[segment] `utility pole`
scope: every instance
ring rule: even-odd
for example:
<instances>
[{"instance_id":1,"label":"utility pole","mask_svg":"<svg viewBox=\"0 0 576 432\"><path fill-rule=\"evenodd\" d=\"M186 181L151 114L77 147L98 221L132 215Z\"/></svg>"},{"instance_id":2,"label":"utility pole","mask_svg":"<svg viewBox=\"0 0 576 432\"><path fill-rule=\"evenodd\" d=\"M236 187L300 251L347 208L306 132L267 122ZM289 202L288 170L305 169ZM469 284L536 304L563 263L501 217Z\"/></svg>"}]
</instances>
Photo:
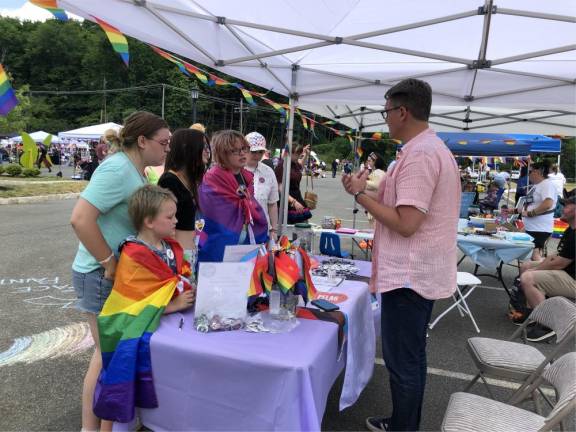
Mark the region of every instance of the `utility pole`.
<instances>
[{"instance_id":1,"label":"utility pole","mask_svg":"<svg viewBox=\"0 0 576 432\"><path fill-rule=\"evenodd\" d=\"M103 81L103 91L104 89L103 96L103 123L107 123L107 101L106 84L106 79L104 76Z\"/></svg>"},{"instance_id":2,"label":"utility pole","mask_svg":"<svg viewBox=\"0 0 576 432\"><path fill-rule=\"evenodd\" d=\"M197 86L195 82L192 82L193 85L190 93L192 105L192 124L196 123L197 117L197 101L199 97L199 91Z\"/></svg>"}]
</instances>

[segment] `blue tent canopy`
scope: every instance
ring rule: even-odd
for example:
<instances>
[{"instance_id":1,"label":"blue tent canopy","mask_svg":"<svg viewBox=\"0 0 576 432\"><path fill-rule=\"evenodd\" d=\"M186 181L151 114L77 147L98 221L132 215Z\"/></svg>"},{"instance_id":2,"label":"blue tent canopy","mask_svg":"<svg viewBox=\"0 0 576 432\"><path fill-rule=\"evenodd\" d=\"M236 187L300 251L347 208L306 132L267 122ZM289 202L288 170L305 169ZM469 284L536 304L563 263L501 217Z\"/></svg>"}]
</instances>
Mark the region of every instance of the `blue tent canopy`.
<instances>
[{"instance_id":1,"label":"blue tent canopy","mask_svg":"<svg viewBox=\"0 0 576 432\"><path fill-rule=\"evenodd\" d=\"M532 153L560 153L561 144L561 140L539 135L513 134L473 133L439 132L438 135L447 145L453 154L463 156L526 156Z\"/></svg>"}]
</instances>

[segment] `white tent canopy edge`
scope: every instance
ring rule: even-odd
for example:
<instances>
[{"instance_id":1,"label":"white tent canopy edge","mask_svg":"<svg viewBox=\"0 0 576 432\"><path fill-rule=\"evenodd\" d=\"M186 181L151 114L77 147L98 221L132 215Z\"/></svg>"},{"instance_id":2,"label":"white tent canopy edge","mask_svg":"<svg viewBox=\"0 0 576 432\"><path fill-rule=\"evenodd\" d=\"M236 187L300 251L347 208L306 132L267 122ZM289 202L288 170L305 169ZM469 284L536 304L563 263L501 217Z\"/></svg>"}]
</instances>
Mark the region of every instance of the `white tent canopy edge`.
<instances>
[{"instance_id":1,"label":"white tent canopy edge","mask_svg":"<svg viewBox=\"0 0 576 432\"><path fill-rule=\"evenodd\" d=\"M419 77L429 82L433 88L435 104L442 106L486 106L525 110L564 110L574 114L574 97L576 86L573 66L576 59L576 3L570 0L527 3L521 0L494 0L426 1L333 0L329 5L301 0L255 0L237 3L221 0L103 0L96 2L85 0L59 0L60 6L87 19L100 18L129 35L234 76L290 97L290 115L288 145L291 153L294 111L296 103L374 105L382 104L384 94L393 85L405 77ZM289 162L286 157L282 221L286 220Z\"/></svg>"}]
</instances>

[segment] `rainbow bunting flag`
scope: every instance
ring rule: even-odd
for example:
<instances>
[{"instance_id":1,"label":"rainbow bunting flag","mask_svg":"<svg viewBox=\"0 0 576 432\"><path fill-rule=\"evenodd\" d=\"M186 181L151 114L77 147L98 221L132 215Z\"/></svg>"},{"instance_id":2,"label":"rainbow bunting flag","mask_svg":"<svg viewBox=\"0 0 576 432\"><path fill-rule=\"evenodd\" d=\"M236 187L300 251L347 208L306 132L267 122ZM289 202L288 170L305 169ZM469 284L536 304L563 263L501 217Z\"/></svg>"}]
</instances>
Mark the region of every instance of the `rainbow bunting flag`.
<instances>
[{"instance_id":1,"label":"rainbow bunting flag","mask_svg":"<svg viewBox=\"0 0 576 432\"><path fill-rule=\"evenodd\" d=\"M7 75L1 63L0 66L0 115L7 116L10 111L19 103L17 98L11 85Z\"/></svg>"},{"instance_id":2,"label":"rainbow bunting flag","mask_svg":"<svg viewBox=\"0 0 576 432\"><path fill-rule=\"evenodd\" d=\"M362 157L364 153L363 149L361 144L359 143L356 150L357 152L358 157L361 158L362 158Z\"/></svg>"},{"instance_id":3,"label":"rainbow bunting flag","mask_svg":"<svg viewBox=\"0 0 576 432\"><path fill-rule=\"evenodd\" d=\"M226 86L231 84L227 81L213 74L210 74L209 72L208 77L209 75L209 79L214 85L221 86Z\"/></svg>"},{"instance_id":4,"label":"rainbow bunting flag","mask_svg":"<svg viewBox=\"0 0 576 432\"><path fill-rule=\"evenodd\" d=\"M327 121L320 123L323 125L332 125L336 124L336 122L332 120L327 120Z\"/></svg>"},{"instance_id":5,"label":"rainbow bunting flag","mask_svg":"<svg viewBox=\"0 0 576 432\"><path fill-rule=\"evenodd\" d=\"M175 57L168 53L154 46L150 45L151 48L159 55L165 59L177 65L181 72L190 77L190 73L189 73L184 65L184 63L176 59Z\"/></svg>"},{"instance_id":6,"label":"rainbow bunting flag","mask_svg":"<svg viewBox=\"0 0 576 432\"><path fill-rule=\"evenodd\" d=\"M210 85L210 82L206 75L198 68L195 66L187 62L183 62L183 64L186 70L191 73L195 75L197 79L206 85Z\"/></svg>"},{"instance_id":7,"label":"rainbow bunting flag","mask_svg":"<svg viewBox=\"0 0 576 432\"><path fill-rule=\"evenodd\" d=\"M30 0L31 3L48 11L54 15L58 20L63 21L68 21L68 17L64 9L59 8L56 0Z\"/></svg>"},{"instance_id":8,"label":"rainbow bunting flag","mask_svg":"<svg viewBox=\"0 0 576 432\"><path fill-rule=\"evenodd\" d=\"M308 130L309 128L307 121L307 118L302 114L300 110L296 109L297 114L300 116L304 129Z\"/></svg>"},{"instance_id":9,"label":"rainbow bunting flag","mask_svg":"<svg viewBox=\"0 0 576 432\"><path fill-rule=\"evenodd\" d=\"M187 285L186 277L190 275L190 267L184 262L182 248L175 240L165 239L174 252L177 270L176 274L161 258L146 246L138 242L128 241L121 247L122 251L116 272L114 286L98 318L98 324L103 365L94 394L94 413L100 418L124 423L133 420L136 406L144 408L153 408L158 406L153 380L150 352L150 337L157 328L166 307L172 298L180 281Z\"/></svg>"},{"instance_id":10,"label":"rainbow bunting flag","mask_svg":"<svg viewBox=\"0 0 576 432\"><path fill-rule=\"evenodd\" d=\"M285 251L279 251L275 257L275 267L278 285L284 294L293 289L294 286L299 279L300 271L296 262L290 258Z\"/></svg>"},{"instance_id":11,"label":"rainbow bunting flag","mask_svg":"<svg viewBox=\"0 0 576 432\"><path fill-rule=\"evenodd\" d=\"M260 96L261 99L268 104L272 106L272 107L283 115L286 115L286 111L282 106L282 105L267 98L263 96Z\"/></svg>"},{"instance_id":12,"label":"rainbow bunting flag","mask_svg":"<svg viewBox=\"0 0 576 432\"><path fill-rule=\"evenodd\" d=\"M252 94L249 90L245 89L242 85L238 83L234 83L233 86L234 86L240 90L244 98L249 105L255 106L257 105L253 98Z\"/></svg>"},{"instance_id":13,"label":"rainbow bunting flag","mask_svg":"<svg viewBox=\"0 0 576 432\"><path fill-rule=\"evenodd\" d=\"M382 138L382 133L378 132L376 132L371 136L372 140L381 140Z\"/></svg>"},{"instance_id":14,"label":"rainbow bunting flag","mask_svg":"<svg viewBox=\"0 0 576 432\"><path fill-rule=\"evenodd\" d=\"M114 50L118 53L124 63L128 67L129 65L129 50L128 43L126 38L118 29L114 27L102 20L94 16L93 17L103 30L112 45Z\"/></svg>"}]
</instances>

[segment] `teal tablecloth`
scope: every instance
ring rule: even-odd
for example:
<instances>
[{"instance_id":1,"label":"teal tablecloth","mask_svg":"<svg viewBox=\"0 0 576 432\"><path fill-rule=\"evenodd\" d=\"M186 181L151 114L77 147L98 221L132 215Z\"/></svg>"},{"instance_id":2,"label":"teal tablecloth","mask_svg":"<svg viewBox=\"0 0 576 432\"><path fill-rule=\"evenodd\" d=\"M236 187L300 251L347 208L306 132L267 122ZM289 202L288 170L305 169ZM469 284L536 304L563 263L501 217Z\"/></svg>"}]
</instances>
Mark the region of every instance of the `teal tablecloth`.
<instances>
[{"instance_id":1,"label":"teal tablecloth","mask_svg":"<svg viewBox=\"0 0 576 432\"><path fill-rule=\"evenodd\" d=\"M466 236L459 234L457 238L457 244L460 250L466 255L472 259L474 263L486 268L490 268L494 269L498 267L501 261L507 263L519 259L525 259L529 258L534 247L533 242L527 241L511 241L492 238L487 236L471 235Z\"/></svg>"}]
</instances>

